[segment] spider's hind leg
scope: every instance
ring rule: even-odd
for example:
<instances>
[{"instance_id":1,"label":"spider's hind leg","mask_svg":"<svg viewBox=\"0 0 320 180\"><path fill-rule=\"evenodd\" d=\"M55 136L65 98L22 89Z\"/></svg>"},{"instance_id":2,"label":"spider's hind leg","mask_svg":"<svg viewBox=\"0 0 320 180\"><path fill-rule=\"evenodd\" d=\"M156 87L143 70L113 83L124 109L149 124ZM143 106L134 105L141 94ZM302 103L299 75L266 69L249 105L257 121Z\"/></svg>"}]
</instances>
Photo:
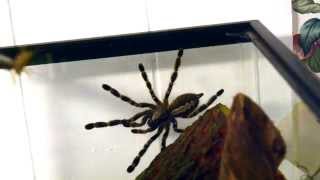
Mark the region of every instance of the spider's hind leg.
<instances>
[{"instance_id":1,"label":"spider's hind leg","mask_svg":"<svg viewBox=\"0 0 320 180\"><path fill-rule=\"evenodd\" d=\"M140 150L140 151L133 161L131 165L127 168L127 172L131 173L139 163L141 158L145 153L154 140L156 140L162 132L163 130L163 128L159 128L156 134L154 135L147 141L142 150Z\"/></svg>"},{"instance_id":2,"label":"spider's hind leg","mask_svg":"<svg viewBox=\"0 0 320 180\"><path fill-rule=\"evenodd\" d=\"M162 139L161 147L161 151L163 151L166 147L166 141L168 137L170 130L170 124L169 124L165 126L165 132Z\"/></svg>"},{"instance_id":3,"label":"spider's hind leg","mask_svg":"<svg viewBox=\"0 0 320 180\"><path fill-rule=\"evenodd\" d=\"M106 84L103 84L102 87L104 90L108 91L113 95L116 97L121 99L121 100L130 104L133 106L144 108L145 107L154 108L155 106L149 103L138 103L133 100L127 96L120 94L117 90Z\"/></svg>"},{"instance_id":4,"label":"spider's hind leg","mask_svg":"<svg viewBox=\"0 0 320 180\"><path fill-rule=\"evenodd\" d=\"M207 103L202 105L197 109L188 115L187 118L190 118L195 116L201 112L209 107L217 98L223 94L224 90L222 89L220 89L217 93L210 98Z\"/></svg>"},{"instance_id":5,"label":"spider's hind leg","mask_svg":"<svg viewBox=\"0 0 320 180\"><path fill-rule=\"evenodd\" d=\"M89 123L85 125L85 129L90 130L94 128L100 128L109 126L113 126L121 124L125 126L130 127L130 123L131 123L137 120L141 117L145 115L151 111L152 110L145 110L147 111L140 112L136 114L132 117L130 119L114 120L107 122L99 122Z\"/></svg>"}]
</instances>

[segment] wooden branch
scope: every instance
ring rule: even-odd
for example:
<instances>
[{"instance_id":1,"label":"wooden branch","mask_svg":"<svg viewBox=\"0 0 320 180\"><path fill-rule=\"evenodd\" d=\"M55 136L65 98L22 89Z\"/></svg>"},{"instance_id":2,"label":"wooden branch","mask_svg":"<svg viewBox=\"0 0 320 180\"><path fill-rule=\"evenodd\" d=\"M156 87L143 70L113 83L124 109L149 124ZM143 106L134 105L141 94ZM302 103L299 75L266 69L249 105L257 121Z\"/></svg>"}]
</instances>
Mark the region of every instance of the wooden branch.
<instances>
[{"instance_id":1,"label":"wooden branch","mask_svg":"<svg viewBox=\"0 0 320 180\"><path fill-rule=\"evenodd\" d=\"M226 106L219 104L209 110L188 128L185 131L177 140L158 155L152 162L149 167L140 174L136 179L139 180L252 180L284 180L285 178L278 169L279 164L283 160L285 152L285 144L279 132L275 127L272 122L258 106L247 97L239 93L234 100L231 111Z\"/></svg>"}]
</instances>

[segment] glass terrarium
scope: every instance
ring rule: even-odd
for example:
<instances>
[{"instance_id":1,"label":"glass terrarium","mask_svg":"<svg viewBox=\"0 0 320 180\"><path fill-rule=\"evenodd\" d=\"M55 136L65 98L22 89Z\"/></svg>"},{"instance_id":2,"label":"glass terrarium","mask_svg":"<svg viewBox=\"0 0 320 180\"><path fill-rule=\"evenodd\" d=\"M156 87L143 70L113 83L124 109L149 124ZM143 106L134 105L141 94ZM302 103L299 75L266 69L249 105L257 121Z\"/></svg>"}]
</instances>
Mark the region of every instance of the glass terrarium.
<instances>
[{"instance_id":1,"label":"glass terrarium","mask_svg":"<svg viewBox=\"0 0 320 180\"><path fill-rule=\"evenodd\" d=\"M19 112L10 112L20 114L25 119L32 162L35 179L57 180L154 179L210 179L231 180L231 176L220 176L224 168L237 175L232 168L235 160L242 167L238 167L243 174L258 172L262 179L279 179L278 168L287 179L319 179L320 157L317 152L320 148L319 134L320 100L320 82L293 54L258 21L245 22L152 32L99 38L2 48L0 52L3 56L14 59L24 50L32 53L31 63L14 81L23 102ZM213 120L213 126L210 119L221 119L220 115L211 115L216 111L225 115L225 130L221 131L216 124L220 120ZM261 115L264 123L271 119L271 125L260 127L259 123L251 127L263 111L267 116ZM235 158L227 153L227 148L238 148L239 157L245 157L245 162L240 158ZM241 146L232 146L238 142L246 145L246 150ZM285 147L279 146L281 136L285 143ZM241 180L245 177L255 179L253 175L235 178ZM205 129L211 126L217 127L215 131ZM214 139L205 140L210 136L206 133L212 133ZM251 101L234 98L240 96ZM281 135L273 135L279 129ZM231 136L232 132L238 132L237 136ZM206 119L209 126L202 125ZM243 107L241 112L237 110L238 106ZM231 123L243 122L236 125ZM222 137L217 138L215 133ZM281 161L275 162L278 157ZM249 123L244 123L247 118Z\"/></svg>"}]
</instances>

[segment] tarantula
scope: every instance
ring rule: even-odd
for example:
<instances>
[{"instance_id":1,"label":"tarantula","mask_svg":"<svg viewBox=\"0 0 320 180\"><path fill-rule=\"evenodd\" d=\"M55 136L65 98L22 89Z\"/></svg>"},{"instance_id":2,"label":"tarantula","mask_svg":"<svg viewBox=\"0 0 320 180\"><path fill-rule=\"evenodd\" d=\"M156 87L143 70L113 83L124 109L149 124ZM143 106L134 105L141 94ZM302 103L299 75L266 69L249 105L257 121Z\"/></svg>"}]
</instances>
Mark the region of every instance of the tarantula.
<instances>
[{"instance_id":1,"label":"tarantula","mask_svg":"<svg viewBox=\"0 0 320 180\"><path fill-rule=\"evenodd\" d=\"M116 97L134 106L141 108L149 108L146 110L138 113L128 119L113 120L108 122L98 122L90 123L85 126L85 129L89 130L95 128L100 128L109 126L122 125L125 127L140 127L146 124L148 125L148 129L132 129L131 132L137 134L143 134L151 132L158 129L156 133L147 141L142 150L141 150L127 169L127 172L132 172L139 163L142 156L144 155L151 143L159 137L163 130L165 131L163 135L161 146L161 152L166 146L166 140L169 134L170 124L172 123L174 132L182 133L183 129L178 129L176 118L190 118L195 116L204 110L214 102L224 91L223 89L220 90L209 99L207 103L202 105L197 108L199 100L203 93L196 94L190 93L183 94L177 97L173 102L169 104L168 99L178 74L178 69L181 63L181 58L183 54L183 49L180 49L175 62L174 71L171 76L170 82L162 103L158 98L153 91L152 86L145 71L143 64L139 63L139 69L153 100L157 104L143 103L138 103L126 96L119 93L117 90L106 84L102 85L103 89L109 92ZM140 118L142 118L141 122L135 122Z\"/></svg>"}]
</instances>

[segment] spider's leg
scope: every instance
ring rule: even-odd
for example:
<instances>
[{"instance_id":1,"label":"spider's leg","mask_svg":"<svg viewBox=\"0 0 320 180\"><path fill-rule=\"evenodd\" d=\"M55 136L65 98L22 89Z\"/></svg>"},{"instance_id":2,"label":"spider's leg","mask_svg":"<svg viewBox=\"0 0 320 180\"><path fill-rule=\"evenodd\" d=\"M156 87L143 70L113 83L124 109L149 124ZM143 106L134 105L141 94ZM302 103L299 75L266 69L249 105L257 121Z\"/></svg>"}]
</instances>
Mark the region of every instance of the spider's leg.
<instances>
[{"instance_id":1,"label":"spider's leg","mask_svg":"<svg viewBox=\"0 0 320 180\"><path fill-rule=\"evenodd\" d=\"M197 109L188 115L187 118L190 118L195 116L201 112L209 107L219 96L223 94L224 90L222 89L220 90L214 95L209 99L207 103L202 105Z\"/></svg>"},{"instance_id":2,"label":"spider's leg","mask_svg":"<svg viewBox=\"0 0 320 180\"><path fill-rule=\"evenodd\" d=\"M156 107L152 104L148 103L138 103L133 100L127 96L120 94L117 90L106 84L103 84L102 87L104 90L109 91L113 96L114 94L114 96L119 98L125 102L126 102L132 105L133 106L144 108L145 107L153 108Z\"/></svg>"},{"instance_id":3,"label":"spider's leg","mask_svg":"<svg viewBox=\"0 0 320 180\"><path fill-rule=\"evenodd\" d=\"M181 63L181 58L183 54L183 49L179 49L177 57L175 62L174 71L171 76L170 82L164 98L164 101L165 103L168 102L168 99L172 89L174 83L178 75L178 68L180 67Z\"/></svg>"},{"instance_id":4,"label":"spider's leg","mask_svg":"<svg viewBox=\"0 0 320 180\"><path fill-rule=\"evenodd\" d=\"M128 126L126 127L140 127L146 124L147 121L150 117L148 114L146 115L142 118L142 121L138 123L136 122L132 122L128 123Z\"/></svg>"},{"instance_id":5,"label":"spider's leg","mask_svg":"<svg viewBox=\"0 0 320 180\"><path fill-rule=\"evenodd\" d=\"M152 86L149 80L146 71L145 73L145 69L142 63L141 62L138 66L142 76L145 82L150 94L151 94L152 99L158 104L162 103L160 101L155 94L152 88Z\"/></svg>"},{"instance_id":6,"label":"spider's leg","mask_svg":"<svg viewBox=\"0 0 320 180\"><path fill-rule=\"evenodd\" d=\"M166 141L168 137L170 130L170 124L168 123L169 124L165 126L165 132L162 139L161 147L161 151L165 149L166 147Z\"/></svg>"},{"instance_id":7,"label":"spider's leg","mask_svg":"<svg viewBox=\"0 0 320 180\"><path fill-rule=\"evenodd\" d=\"M183 129L179 129L177 125L177 120L175 119L172 120L173 126L173 130L178 133L181 133L185 130Z\"/></svg>"},{"instance_id":8,"label":"spider's leg","mask_svg":"<svg viewBox=\"0 0 320 180\"><path fill-rule=\"evenodd\" d=\"M141 158L145 153L153 141L157 139L163 130L164 129L160 127L157 132L156 134L155 134L147 141L142 150L140 150L140 151L133 161L131 165L127 168L127 172L131 173L139 163Z\"/></svg>"},{"instance_id":9,"label":"spider's leg","mask_svg":"<svg viewBox=\"0 0 320 180\"><path fill-rule=\"evenodd\" d=\"M153 128L150 127L146 129L132 129L131 132L137 134L145 134L153 131L158 128L156 127L151 127Z\"/></svg>"},{"instance_id":10,"label":"spider's leg","mask_svg":"<svg viewBox=\"0 0 320 180\"><path fill-rule=\"evenodd\" d=\"M131 122L132 122L138 119L151 111L152 110L145 110L147 111L140 112L136 114L132 117L130 119L114 120L107 122L101 122L87 123L89 124L85 125L85 129L89 130L95 128L100 128L109 126L113 126L117 125L122 124L125 126Z\"/></svg>"}]
</instances>

